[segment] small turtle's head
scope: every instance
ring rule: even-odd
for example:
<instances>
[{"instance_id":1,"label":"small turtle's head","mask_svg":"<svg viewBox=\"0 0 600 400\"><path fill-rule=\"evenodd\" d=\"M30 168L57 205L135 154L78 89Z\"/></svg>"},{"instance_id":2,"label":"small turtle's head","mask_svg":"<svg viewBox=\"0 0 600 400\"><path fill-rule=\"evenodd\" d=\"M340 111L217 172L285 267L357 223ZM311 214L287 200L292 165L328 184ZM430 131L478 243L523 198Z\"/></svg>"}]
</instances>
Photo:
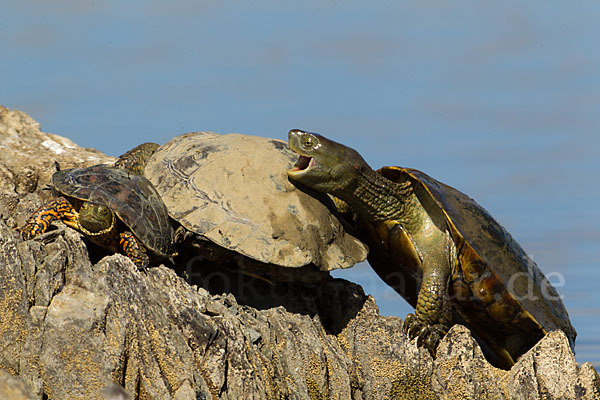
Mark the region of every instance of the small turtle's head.
<instances>
[{"instance_id":1,"label":"small turtle's head","mask_svg":"<svg viewBox=\"0 0 600 400\"><path fill-rule=\"evenodd\" d=\"M141 144L121 155L115 163L115 166L139 175L143 175L145 165L160 146L157 143L147 142Z\"/></svg>"},{"instance_id":2,"label":"small turtle's head","mask_svg":"<svg viewBox=\"0 0 600 400\"><path fill-rule=\"evenodd\" d=\"M86 231L85 233L91 235L104 233L113 228L115 222L113 213L111 209L105 205L90 203L92 202L84 202L79 209L79 224L81 228Z\"/></svg>"},{"instance_id":3,"label":"small turtle's head","mask_svg":"<svg viewBox=\"0 0 600 400\"><path fill-rule=\"evenodd\" d=\"M290 131L288 135L288 143L290 148L300 156L294 168L287 170L287 174L290 178L316 190L341 197L349 190L353 190L356 183L357 174L364 168L369 168L367 164L357 151L317 134L295 129Z\"/></svg>"}]
</instances>

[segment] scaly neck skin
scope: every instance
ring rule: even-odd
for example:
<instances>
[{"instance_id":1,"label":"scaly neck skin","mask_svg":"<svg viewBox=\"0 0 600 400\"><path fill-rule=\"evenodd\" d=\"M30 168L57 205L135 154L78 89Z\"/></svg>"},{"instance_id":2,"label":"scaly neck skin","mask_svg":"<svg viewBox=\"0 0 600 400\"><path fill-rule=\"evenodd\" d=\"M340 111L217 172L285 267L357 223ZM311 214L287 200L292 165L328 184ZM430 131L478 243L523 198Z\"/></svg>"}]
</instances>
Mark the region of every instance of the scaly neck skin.
<instances>
[{"instance_id":1,"label":"scaly neck skin","mask_svg":"<svg viewBox=\"0 0 600 400\"><path fill-rule=\"evenodd\" d=\"M389 180L373 170L367 164L357 169L355 173L355 178L349 187L344 188L334 195L347 202L350 207L356 214L366 217L370 220L377 221L392 219L403 221L407 223L413 219L411 211L416 200L409 182L396 183Z\"/></svg>"}]
</instances>

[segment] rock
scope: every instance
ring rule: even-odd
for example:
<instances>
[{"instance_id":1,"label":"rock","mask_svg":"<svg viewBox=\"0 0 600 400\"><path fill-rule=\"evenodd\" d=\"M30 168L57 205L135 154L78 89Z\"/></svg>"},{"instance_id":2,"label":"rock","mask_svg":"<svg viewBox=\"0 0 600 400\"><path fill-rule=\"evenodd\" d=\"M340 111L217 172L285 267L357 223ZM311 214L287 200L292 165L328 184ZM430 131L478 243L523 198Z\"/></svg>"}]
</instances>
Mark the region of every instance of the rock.
<instances>
[{"instance_id":1,"label":"rock","mask_svg":"<svg viewBox=\"0 0 600 400\"><path fill-rule=\"evenodd\" d=\"M7 400L32 400L36 398L32 395L32 391L30 387L18 376L14 376L0 369L0 399Z\"/></svg>"},{"instance_id":2,"label":"rock","mask_svg":"<svg viewBox=\"0 0 600 400\"><path fill-rule=\"evenodd\" d=\"M564 334L553 331L525 354L509 372L491 367L467 329L456 325L442 340L435 360L403 334L401 318L380 316L374 300L357 285L331 277L318 285L274 284L241 276L219 275L220 280L240 280L227 293L217 292L203 270L196 271L194 283L176 273L187 266L158 266L139 272L127 257L102 253L71 228L59 228L25 243L13 228L23 222L34 204L39 204L48 196L42 189L54 170L54 160L66 167L112 161L97 151L79 148L65 139L39 132L39 124L23 113L1 109L0 120L0 174L0 208L4 217L0 221L0 399L70 398L123 399L131 398L182 399L273 399L595 399L600 398L600 379L591 364L577 365ZM50 138L63 152L47 151L47 160L33 154Z\"/></svg>"},{"instance_id":3,"label":"rock","mask_svg":"<svg viewBox=\"0 0 600 400\"><path fill-rule=\"evenodd\" d=\"M41 132L39 123L23 112L14 110L10 110L0 105L0 215L11 227L23 225L26 219L37 206L50 197L50 191L45 189L57 167L64 169L80 166L86 166L103 163L114 162L115 158L109 157L94 149L83 149L68 139L57 135ZM31 196L27 194L36 194Z\"/></svg>"}]
</instances>

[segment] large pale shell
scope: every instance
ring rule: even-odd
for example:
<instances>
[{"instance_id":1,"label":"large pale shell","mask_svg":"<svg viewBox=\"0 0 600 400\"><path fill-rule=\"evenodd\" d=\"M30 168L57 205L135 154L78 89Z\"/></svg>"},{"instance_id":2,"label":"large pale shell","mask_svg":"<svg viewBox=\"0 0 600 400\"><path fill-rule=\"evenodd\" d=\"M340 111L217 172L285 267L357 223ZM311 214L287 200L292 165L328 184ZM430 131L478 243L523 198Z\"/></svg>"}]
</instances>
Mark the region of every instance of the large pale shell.
<instances>
[{"instance_id":1,"label":"large pale shell","mask_svg":"<svg viewBox=\"0 0 600 400\"><path fill-rule=\"evenodd\" d=\"M335 209L328 197L305 188L300 188L287 179L286 170L295 164L297 157L282 140L237 134L222 135L210 132L195 132L176 137L158 149L146 166L145 173L161 195L172 217L186 228L205 237L214 243L257 260L286 267L298 267L312 263L324 270L349 267L365 259L368 251L365 245L345 230L341 222L331 211Z\"/></svg>"}]
</instances>

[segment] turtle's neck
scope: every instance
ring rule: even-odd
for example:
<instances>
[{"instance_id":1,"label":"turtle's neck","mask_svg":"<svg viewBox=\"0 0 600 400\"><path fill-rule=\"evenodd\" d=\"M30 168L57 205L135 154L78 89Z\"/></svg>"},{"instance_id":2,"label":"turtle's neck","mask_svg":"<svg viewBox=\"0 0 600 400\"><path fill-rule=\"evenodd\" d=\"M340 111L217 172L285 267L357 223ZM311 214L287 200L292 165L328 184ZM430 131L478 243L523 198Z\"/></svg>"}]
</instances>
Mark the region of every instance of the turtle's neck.
<instances>
[{"instance_id":1,"label":"turtle's neck","mask_svg":"<svg viewBox=\"0 0 600 400\"><path fill-rule=\"evenodd\" d=\"M365 164L355 171L355 178L349 187L342 189L335 195L341 199L348 203L353 212L374 221L379 221L391 219L402 220L406 220L410 219L410 209L415 200L411 186L409 181L398 183L389 180L378 173Z\"/></svg>"}]
</instances>

